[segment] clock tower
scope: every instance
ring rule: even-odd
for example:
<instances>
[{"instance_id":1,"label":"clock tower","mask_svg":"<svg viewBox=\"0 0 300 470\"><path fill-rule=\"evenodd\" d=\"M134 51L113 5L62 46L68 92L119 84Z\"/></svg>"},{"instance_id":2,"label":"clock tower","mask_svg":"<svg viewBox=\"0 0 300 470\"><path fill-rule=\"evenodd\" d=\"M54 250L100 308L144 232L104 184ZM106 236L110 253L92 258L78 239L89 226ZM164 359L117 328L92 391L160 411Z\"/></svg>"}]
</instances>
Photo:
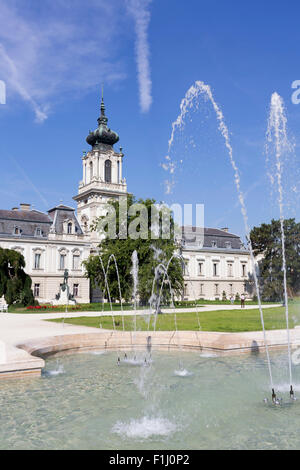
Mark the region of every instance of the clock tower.
<instances>
[{"instance_id":1,"label":"clock tower","mask_svg":"<svg viewBox=\"0 0 300 470\"><path fill-rule=\"evenodd\" d=\"M105 207L107 203L110 199L117 199L121 196L126 196L127 192L126 180L122 175L122 165L124 155L120 147L120 152L116 152L113 147L119 140L119 136L107 126L108 119L105 114L105 107L102 95L100 111L100 115L97 121L98 125L97 129L89 133L86 139L91 148L87 153L85 151L82 157L83 171L83 177L79 184L78 194L73 198L77 203L77 214L79 222L84 232L88 237L95 249L100 240L98 233L90 230L90 227L95 218L106 215L107 211Z\"/></svg>"}]
</instances>

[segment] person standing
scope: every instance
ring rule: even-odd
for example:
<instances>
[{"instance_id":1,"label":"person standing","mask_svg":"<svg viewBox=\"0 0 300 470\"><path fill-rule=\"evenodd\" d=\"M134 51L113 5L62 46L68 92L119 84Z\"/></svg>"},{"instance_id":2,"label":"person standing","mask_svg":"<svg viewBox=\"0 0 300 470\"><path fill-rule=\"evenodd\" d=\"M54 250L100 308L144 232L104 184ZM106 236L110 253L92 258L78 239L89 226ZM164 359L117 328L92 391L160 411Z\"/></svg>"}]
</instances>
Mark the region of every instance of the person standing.
<instances>
[{"instance_id":1,"label":"person standing","mask_svg":"<svg viewBox=\"0 0 300 470\"><path fill-rule=\"evenodd\" d=\"M232 294L230 298L231 305L235 304L234 303L234 297Z\"/></svg>"},{"instance_id":2,"label":"person standing","mask_svg":"<svg viewBox=\"0 0 300 470\"><path fill-rule=\"evenodd\" d=\"M243 293L241 296L241 308L245 308L245 296Z\"/></svg>"}]
</instances>

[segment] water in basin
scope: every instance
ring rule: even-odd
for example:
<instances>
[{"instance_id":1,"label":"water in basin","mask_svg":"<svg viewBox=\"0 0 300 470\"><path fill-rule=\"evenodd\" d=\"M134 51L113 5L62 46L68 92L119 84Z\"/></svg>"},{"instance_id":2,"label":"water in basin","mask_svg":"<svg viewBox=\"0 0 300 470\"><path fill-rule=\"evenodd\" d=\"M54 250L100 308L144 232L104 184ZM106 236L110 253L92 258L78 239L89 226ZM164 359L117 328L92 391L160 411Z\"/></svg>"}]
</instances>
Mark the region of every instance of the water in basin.
<instances>
[{"instance_id":1,"label":"water in basin","mask_svg":"<svg viewBox=\"0 0 300 470\"><path fill-rule=\"evenodd\" d=\"M272 352L271 357L275 383L287 405L279 407L264 404L263 399L270 396L265 354L220 356L206 353L172 353L154 352L151 364L145 365L141 353L139 365L133 365L128 352L128 360L117 366L117 352L111 352L102 354L84 353L47 360L42 378L0 381L0 449L222 449L294 449L300 446L299 424L300 412L300 400L290 404L288 398L288 372L286 351ZM296 384L300 384L300 372L295 366L294 375Z\"/></svg>"}]
</instances>

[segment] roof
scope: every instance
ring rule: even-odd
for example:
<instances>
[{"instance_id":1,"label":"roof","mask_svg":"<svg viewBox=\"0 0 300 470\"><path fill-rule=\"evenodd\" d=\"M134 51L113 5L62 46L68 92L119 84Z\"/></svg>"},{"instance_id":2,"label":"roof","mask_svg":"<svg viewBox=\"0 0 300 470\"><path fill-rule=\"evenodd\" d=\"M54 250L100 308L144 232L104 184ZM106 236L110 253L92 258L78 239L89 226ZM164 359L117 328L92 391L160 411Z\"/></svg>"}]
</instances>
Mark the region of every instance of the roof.
<instances>
[{"instance_id":1,"label":"roof","mask_svg":"<svg viewBox=\"0 0 300 470\"><path fill-rule=\"evenodd\" d=\"M53 220L53 225L51 230L55 233L60 234L64 233L64 225L65 221L74 223L75 233L82 236L83 232L75 215L75 210L67 206L60 205L55 208L49 211Z\"/></svg>"},{"instance_id":2,"label":"roof","mask_svg":"<svg viewBox=\"0 0 300 470\"><path fill-rule=\"evenodd\" d=\"M0 219L9 220L22 221L35 222L48 223L52 223L52 221L48 214L35 210L0 210Z\"/></svg>"},{"instance_id":3,"label":"roof","mask_svg":"<svg viewBox=\"0 0 300 470\"><path fill-rule=\"evenodd\" d=\"M50 210L46 213L35 210L0 210L0 236L10 237L18 239L21 238L47 238L50 232L58 234L66 233L64 223L69 221L73 223L76 235L82 235L83 233L75 214L75 210L69 206L60 205ZM19 233L14 233L17 227Z\"/></svg>"},{"instance_id":4,"label":"roof","mask_svg":"<svg viewBox=\"0 0 300 470\"><path fill-rule=\"evenodd\" d=\"M245 251L246 249L240 237L240 236L231 233L221 229L213 228L205 228L188 226L184 226L182 229L182 245L187 248L188 247L192 249L200 249L202 248L216 250L216 249L241 250Z\"/></svg>"},{"instance_id":5,"label":"roof","mask_svg":"<svg viewBox=\"0 0 300 470\"><path fill-rule=\"evenodd\" d=\"M44 238L48 236L52 224L52 220L48 214L35 210L0 210L0 236L11 236L15 238L37 237ZM19 228L19 235L15 234L15 228ZM37 229L40 229L40 234L37 236Z\"/></svg>"},{"instance_id":6,"label":"roof","mask_svg":"<svg viewBox=\"0 0 300 470\"><path fill-rule=\"evenodd\" d=\"M53 208L49 210L48 209L48 213L52 212L56 210L75 211L74 210L74 208L60 204L61 205L56 206Z\"/></svg>"}]
</instances>

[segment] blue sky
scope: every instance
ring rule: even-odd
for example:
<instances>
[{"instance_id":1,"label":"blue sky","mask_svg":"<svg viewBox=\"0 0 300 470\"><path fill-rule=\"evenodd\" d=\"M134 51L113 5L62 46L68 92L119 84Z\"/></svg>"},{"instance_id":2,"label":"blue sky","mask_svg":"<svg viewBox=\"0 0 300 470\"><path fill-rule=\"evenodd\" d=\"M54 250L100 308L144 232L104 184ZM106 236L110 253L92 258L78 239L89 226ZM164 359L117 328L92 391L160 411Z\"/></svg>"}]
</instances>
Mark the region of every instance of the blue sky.
<instances>
[{"instance_id":1,"label":"blue sky","mask_svg":"<svg viewBox=\"0 0 300 470\"><path fill-rule=\"evenodd\" d=\"M231 231L243 234L244 229L233 180L233 174L223 142L218 133L215 116L207 104L203 104L181 135L177 135L172 151L175 159L183 161L175 176L175 186L171 195L166 195L164 183L166 174L161 165L167 152L172 123L178 116L180 103L189 87L198 79L210 85L216 100L222 109L230 132L235 158L240 170L242 188L245 193L250 225L256 225L277 215L276 194L271 195L266 172L264 149L269 104L272 92L277 91L285 100L289 131L296 144L295 154L285 164L285 181L294 180L299 166L297 158L299 143L300 106L291 103L292 81L300 79L299 64L300 32L298 22L300 7L298 2L215 0L210 1L144 0L71 0L2 0L0 7L0 79L6 82L8 103L0 106L1 139L0 144L1 166L0 207L8 209L22 202L33 203L35 208L44 211L61 202L75 207L72 197L77 193L78 183L82 176L81 159L82 151L89 148L85 140L89 130L95 128L99 112L101 83L104 83L104 96L110 127L119 133L124 153L124 171L129 191L140 197L151 197L171 203L205 203L205 226L229 227ZM287 193L286 216L296 216L299 208L298 193Z\"/></svg>"}]
</instances>

